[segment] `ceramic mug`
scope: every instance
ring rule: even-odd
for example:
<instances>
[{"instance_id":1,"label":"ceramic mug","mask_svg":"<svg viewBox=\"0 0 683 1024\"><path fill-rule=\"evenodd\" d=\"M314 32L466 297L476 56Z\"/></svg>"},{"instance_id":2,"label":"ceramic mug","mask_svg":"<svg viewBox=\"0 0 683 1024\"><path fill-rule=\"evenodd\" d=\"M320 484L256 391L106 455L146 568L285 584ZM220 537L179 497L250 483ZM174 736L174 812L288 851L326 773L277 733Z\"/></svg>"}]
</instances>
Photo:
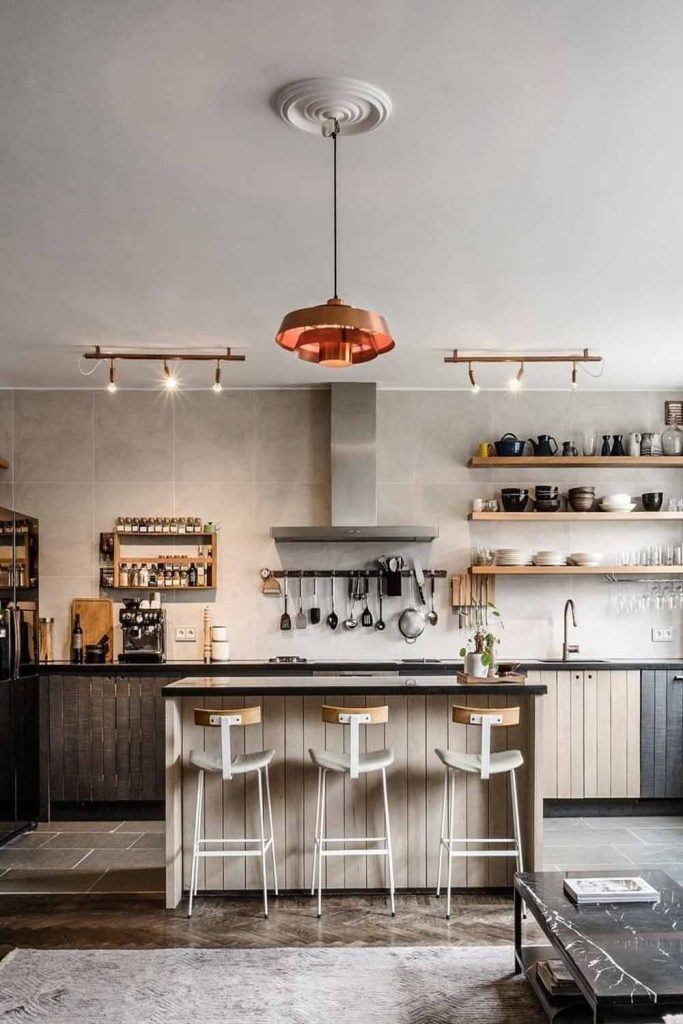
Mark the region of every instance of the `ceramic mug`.
<instances>
[{"instance_id":1,"label":"ceramic mug","mask_svg":"<svg viewBox=\"0 0 683 1024\"><path fill-rule=\"evenodd\" d=\"M487 442L481 442L477 449L477 456L481 458L485 458L490 457L494 454L494 450L493 445Z\"/></svg>"},{"instance_id":2,"label":"ceramic mug","mask_svg":"<svg viewBox=\"0 0 683 1024\"><path fill-rule=\"evenodd\" d=\"M641 443L642 439L640 434L637 432L631 432L628 436L626 446L626 448L628 455L633 457L641 455Z\"/></svg>"}]
</instances>

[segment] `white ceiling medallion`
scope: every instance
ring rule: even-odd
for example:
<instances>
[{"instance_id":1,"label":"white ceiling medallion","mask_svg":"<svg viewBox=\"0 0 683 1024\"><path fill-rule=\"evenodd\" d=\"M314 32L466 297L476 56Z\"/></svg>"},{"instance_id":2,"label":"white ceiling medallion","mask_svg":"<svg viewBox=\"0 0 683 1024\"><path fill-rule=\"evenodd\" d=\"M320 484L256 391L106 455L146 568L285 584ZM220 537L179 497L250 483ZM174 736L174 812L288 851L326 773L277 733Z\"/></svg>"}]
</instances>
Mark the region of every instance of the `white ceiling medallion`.
<instances>
[{"instance_id":1,"label":"white ceiling medallion","mask_svg":"<svg viewBox=\"0 0 683 1024\"><path fill-rule=\"evenodd\" d=\"M278 89L271 98L271 106L280 118L291 126L309 133L320 134L322 123L329 119L337 119L343 136L370 132L382 124L391 114L392 106L389 95L377 86L356 79L341 77L326 78L310 78L292 82Z\"/></svg>"}]
</instances>

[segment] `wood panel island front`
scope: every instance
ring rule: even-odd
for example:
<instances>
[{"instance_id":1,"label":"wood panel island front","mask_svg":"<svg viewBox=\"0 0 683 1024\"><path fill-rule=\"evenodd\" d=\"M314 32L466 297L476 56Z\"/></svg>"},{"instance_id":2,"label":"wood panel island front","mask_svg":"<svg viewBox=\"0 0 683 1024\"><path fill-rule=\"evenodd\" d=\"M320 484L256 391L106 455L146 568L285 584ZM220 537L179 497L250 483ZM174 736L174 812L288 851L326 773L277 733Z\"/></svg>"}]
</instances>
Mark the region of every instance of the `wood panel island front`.
<instances>
[{"instance_id":1,"label":"wood panel island front","mask_svg":"<svg viewBox=\"0 0 683 1024\"><path fill-rule=\"evenodd\" d=\"M433 750L437 747L478 753L481 730L451 722L452 704L484 708L520 706L519 726L492 730L492 750L520 749L525 761L519 772L521 828L526 870L541 870L543 800L541 715L536 703L547 691L541 682L460 684L454 675L401 677L353 675L322 676L187 677L168 684L162 690L166 703L166 907L176 908L189 884L198 771L189 763L190 750L219 751L219 730L195 726L194 709L232 709L259 704L262 710L262 723L233 731L238 753L270 748L276 750L270 769L276 854L280 891L298 892L310 886L316 806L317 771L308 754L309 747L344 750L344 727L322 723L322 704L353 707L389 705L389 722L364 729L361 751L392 747L395 757L387 775L397 888L419 889L435 887L444 771ZM505 837L513 835L507 774L495 775L483 782L478 775L458 773L455 800L456 833L458 837ZM374 777L353 779L341 775L330 778L326 800L328 834L342 836L382 835L381 781ZM239 776L226 783L216 774L207 775L203 835L233 839L258 835L256 778ZM211 859L199 863L199 892L238 891L261 888L259 859ZM326 861L326 889L385 889L384 865L375 858L336 858ZM453 883L456 888L506 888L512 885L513 860L476 858L454 862Z\"/></svg>"}]
</instances>

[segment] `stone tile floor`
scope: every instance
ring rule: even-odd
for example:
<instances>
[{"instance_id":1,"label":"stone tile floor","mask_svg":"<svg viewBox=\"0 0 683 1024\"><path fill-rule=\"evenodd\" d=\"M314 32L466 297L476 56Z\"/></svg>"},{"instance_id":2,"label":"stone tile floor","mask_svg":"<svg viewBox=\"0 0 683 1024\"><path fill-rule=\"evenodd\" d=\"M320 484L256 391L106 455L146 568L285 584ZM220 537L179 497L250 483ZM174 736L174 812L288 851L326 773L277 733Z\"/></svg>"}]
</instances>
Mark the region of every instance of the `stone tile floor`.
<instances>
[{"instance_id":1,"label":"stone tile floor","mask_svg":"<svg viewBox=\"0 0 683 1024\"><path fill-rule=\"evenodd\" d=\"M164 823L160 821L125 821L121 822L56 822L40 825L36 831L18 837L0 851L0 893L161 893L164 889ZM603 817L599 818L552 818L544 821L544 865L546 869L570 870L608 868L631 872L637 868L658 867L683 885L683 817Z\"/></svg>"},{"instance_id":2,"label":"stone tile floor","mask_svg":"<svg viewBox=\"0 0 683 1024\"><path fill-rule=\"evenodd\" d=\"M663 816L635 817L553 818L544 820L544 865L546 869L571 870L614 867L621 871L633 872L637 868L658 868L683 885L683 817Z\"/></svg>"},{"instance_id":3,"label":"stone tile floor","mask_svg":"<svg viewBox=\"0 0 683 1024\"><path fill-rule=\"evenodd\" d=\"M80 821L42 823L36 830L19 836L0 850L0 894L41 893L163 893L165 882L164 857L164 821L142 821L88 822Z\"/></svg>"}]
</instances>

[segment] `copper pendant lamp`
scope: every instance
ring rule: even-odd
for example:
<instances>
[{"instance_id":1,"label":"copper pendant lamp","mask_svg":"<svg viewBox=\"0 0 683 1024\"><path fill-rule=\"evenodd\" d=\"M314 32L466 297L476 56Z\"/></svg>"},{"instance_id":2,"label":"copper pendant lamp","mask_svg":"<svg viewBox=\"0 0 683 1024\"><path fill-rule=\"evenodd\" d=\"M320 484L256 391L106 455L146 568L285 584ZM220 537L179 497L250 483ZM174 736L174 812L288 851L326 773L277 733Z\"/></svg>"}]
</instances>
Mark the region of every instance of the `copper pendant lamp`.
<instances>
[{"instance_id":1,"label":"copper pendant lamp","mask_svg":"<svg viewBox=\"0 0 683 1024\"><path fill-rule=\"evenodd\" d=\"M323 137L332 139L333 173L333 266L334 294L326 303L292 311L285 315L276 336L277 343L285 349L294 352L300 359L331 368L343 368L372 360L394 348L395 344L384 317L375 312L350 306L337 295L337 141L340 132L340 120L335 116L320 116ZM369 129L358 124L353 130L360 131ZM294 124L294 119L286 116L279 110L284 119Z\"/></svg>"}]
</instances>

